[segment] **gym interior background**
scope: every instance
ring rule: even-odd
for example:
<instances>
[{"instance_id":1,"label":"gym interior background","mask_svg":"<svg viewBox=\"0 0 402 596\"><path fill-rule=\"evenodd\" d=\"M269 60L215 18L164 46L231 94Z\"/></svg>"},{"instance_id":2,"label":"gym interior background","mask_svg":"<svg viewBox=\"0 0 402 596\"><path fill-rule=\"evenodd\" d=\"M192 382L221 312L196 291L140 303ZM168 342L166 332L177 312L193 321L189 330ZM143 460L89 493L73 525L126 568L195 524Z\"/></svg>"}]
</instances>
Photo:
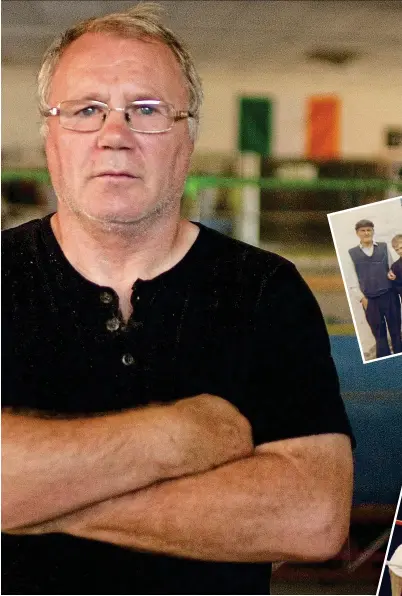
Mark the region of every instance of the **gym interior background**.
<instances>
[{"instance_id":1,"label":"gym interior background","mask_svg":"<svg viewBox=\"0 0 402 596\"><path fill-rule=\"evenodd\" d=\"M235 237L280 253L294 261L319 301L327 323L345 401L357 438L354 507L349 541L336 559L321 565L275 565L272 589L273 594L375 594L402 479L400 468L401 438L397 422L402 412L402 357L363 365L359 351L327 221L328 213L402 195L402 1L329 0L161 1L168 23L192 51L204 84L205 98L199 137L183 199L183 214ZM79 19L128 8L132 1L2 0L2 228L10 227L55 210L55 197L48 180L35 101L35 78L42 54L55 35Z\"/></svg>"}]
</instances>

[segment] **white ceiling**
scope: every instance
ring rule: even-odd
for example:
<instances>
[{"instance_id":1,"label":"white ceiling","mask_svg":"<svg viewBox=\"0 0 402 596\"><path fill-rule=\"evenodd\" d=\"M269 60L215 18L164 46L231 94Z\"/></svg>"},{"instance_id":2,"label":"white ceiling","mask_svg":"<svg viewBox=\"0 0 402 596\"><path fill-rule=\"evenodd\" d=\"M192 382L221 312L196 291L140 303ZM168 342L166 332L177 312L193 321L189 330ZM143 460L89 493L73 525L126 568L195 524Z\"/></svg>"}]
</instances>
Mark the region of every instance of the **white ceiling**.
<instances>
[{"instance_id":1,"label":"white ceiling","mask_svg":"<svg viewBox=\"0 0 402 596\"><path fill-rule=\"evenodd\" d=\"M367 75L385 70L402 80L402 0L253 0L249 1L229 0L185 0L173 1L163 0L161 3L167 14L166 21L190 48L198 65L218 63L229 68L245 69L251 60L271 69L293 69L312 65L306 58L306 52L322 49L355 51L357 55L351 64L361 72L367 71ZM54 36L79 19L127 8L133 5L133 1L81 0L2 0L2 56L4 65L37 65L43 52ZM327 64L326 68L339 69L352 67Z\"/></svg>"}]
</instances>

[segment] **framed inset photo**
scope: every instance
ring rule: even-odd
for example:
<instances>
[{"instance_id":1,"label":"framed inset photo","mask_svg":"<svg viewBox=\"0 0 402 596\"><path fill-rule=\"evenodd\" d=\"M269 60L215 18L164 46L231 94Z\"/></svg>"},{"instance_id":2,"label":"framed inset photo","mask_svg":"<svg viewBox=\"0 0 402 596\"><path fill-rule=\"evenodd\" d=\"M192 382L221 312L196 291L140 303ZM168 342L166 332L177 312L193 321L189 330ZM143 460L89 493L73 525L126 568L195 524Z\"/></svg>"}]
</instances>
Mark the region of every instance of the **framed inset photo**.
<instances>
[{"instance_id":1,"label":"framed inset photo","mask_svg":"<svg viewBox=\"0 0 402 596\"><path fill-rule=\"evenodd\" d=\"M393 526L390 533L390 537L380 578L376 596L401 596L402 592L402 507L401 503L402 489L401 491L396 509Z\"/></svg>"},{"instance_id":2,"label":"framed inset photo","mask_svg":"<svg viewBox=\"0 0 402 596\"><path fill-rule=\"evenodd\" d=\"M401 323L402 315L401 301L402 297L402 196L328 214L329 223L334 244L363 361L367 363L379 359L402 355Z\"/></svg>"}]
</instances>

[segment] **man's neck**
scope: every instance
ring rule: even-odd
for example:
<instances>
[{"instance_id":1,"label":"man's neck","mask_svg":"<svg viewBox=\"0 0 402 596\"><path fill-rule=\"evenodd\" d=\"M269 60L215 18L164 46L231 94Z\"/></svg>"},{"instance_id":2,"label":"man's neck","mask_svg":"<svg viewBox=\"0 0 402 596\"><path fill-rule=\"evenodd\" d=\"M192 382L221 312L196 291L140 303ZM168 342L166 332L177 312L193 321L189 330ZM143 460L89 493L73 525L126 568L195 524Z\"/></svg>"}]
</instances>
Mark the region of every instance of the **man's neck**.
<instances>
[{"instance_id":1,"label":"man's neck","mask_svg":"<svg viewBox=\"0 0 402 596\"><path fill-rule=\"evenodd\" d=\"M130 297L133 283L138 279L151 279L175 266L184 256L195 241L199 231L197 226L179 218L179 214L165 218L157 218L152 222L142 222L130 225L114 225L110 226L95 224L88 221L83 221L74 214L61 210L52 217L51 223L54 234L66 258L77 271L86 278L96 284L113 288L122 300Z\"/></svg>"}]
</instances>

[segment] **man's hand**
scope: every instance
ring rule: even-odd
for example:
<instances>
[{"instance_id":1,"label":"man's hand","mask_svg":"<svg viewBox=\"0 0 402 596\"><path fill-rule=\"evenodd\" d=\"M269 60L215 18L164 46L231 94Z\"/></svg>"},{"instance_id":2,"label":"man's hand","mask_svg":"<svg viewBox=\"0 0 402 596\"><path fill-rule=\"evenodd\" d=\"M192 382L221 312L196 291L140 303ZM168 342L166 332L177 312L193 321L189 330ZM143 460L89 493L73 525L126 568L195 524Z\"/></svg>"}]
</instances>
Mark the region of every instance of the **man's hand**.
<instances>
[{"instance_id":1,"label":"man's hand","mask_svg":"<svg viewBox=\"0 0 402 596\"><path fill-rule=\"evenodd\" d=\"M175 403L173 407L180 428L179 433L180 441L178 445L180 451L178 455L182 471L186 473L195 473L205 471L225 463L252 455L253 449L251 426L246 418L241 414L237 408L223 398L208 394L202 394L195 397L183 399Z\"/></svg>"},{"instance_id":2,"label":"man's hand","mask_svg":"<svg viewBox=\"0 0 402 596\"><path fill-rule=\"evenodd\" d=\"M368 304L368 297L367 299L364 295L362 299L361 298L361 303L365 311L367 310Z\"/></svg>"},{"instance_id":3,"label":"man's hand","mask_svg":"<svg viewBox=\"0 0 402 596\"><path fill-rule=\"evenodd\" d=\"M389 271L387 276L389 280L394 281L396 278L396 276L392 270L389 270Z\"/></svg>"}]
</instances>

